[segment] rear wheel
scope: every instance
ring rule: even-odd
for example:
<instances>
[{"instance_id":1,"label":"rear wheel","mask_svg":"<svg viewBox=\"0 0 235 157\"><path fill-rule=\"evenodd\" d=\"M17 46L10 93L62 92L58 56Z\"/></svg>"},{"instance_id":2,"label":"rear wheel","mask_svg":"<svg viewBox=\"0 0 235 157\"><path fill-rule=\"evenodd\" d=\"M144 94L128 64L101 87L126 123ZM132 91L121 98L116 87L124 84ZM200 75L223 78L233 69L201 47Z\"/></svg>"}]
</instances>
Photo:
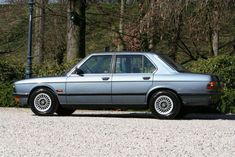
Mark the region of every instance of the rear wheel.
<instances>
[{"instance_id":1,"label":"rear wheel","mask_svg":"<svg viewBox=\"0 0 235 157\"><path fill-rule=\"evenodd\" d=\"M56 110L58 106L58 103L57 98L56 98L51 90L45 88L41 88L34 90L29 99L29 104L31 108L32 111L37 115L52 115Z\"/></svg>"},{"instance_id":2,"label":"rear wheel","mask_svg":"<svg viewBox=\"0 0 235 157\"><path fill-rule=\"evenodd\" d=\"M56 112L59 116L68 116L75 112L76 109L72 109L64 108L60 106L58 106L58 108Z\"/></svg>"},{"instance_id":3,"label":"rear wheel","mask_svg":"<svg viewBox=\"0 0 235 157\"><path fill-rule=\"evenodd\" d=\"M150 108L153 115L158 118L163 119L172 119L176 118L176 117L179 113L181 107L181 103L178 97L174 92L168 90L164 90L162 91L161 91L154 93L150 99Z\"/></svg>"}]
</instances>

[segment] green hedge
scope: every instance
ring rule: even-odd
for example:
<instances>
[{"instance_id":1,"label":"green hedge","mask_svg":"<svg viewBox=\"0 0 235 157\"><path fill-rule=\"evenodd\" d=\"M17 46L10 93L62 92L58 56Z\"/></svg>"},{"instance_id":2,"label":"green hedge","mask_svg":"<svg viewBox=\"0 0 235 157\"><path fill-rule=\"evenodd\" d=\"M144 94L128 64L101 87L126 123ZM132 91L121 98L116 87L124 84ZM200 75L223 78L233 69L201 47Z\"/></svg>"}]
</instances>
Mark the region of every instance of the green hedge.
<instances>
[{"instance_id":1,"label":"green hedge","mask_svg":"<svg viewBox=\"0 0 235 157\"><path fill-rule=\"evenodd\" d=\"M235 56L228 56L223 55L215 57L214 57L207 59L208 60L203 59L193 62L190 63L186 65L186 68L194 72L202 73L206 73L213 74L219 76L219 77L223 83L224 89L224 93L222 97L222 101L220 105L220 110L225 113L235 112L234 110L235 106Z\"/></svg>"},{"instance_id":2,"label":"green hedge","mask_svg":"<svg viewBox=\"0 0 235 157\"><path fill-rule=\"evenodd\" d=\"M226 113L235 113L235 89L226 89L225 87L224 94L222 97L222 103L220 107L221 112Z\"/></svg>"},{"instance_id":3,"label":"green hedge","mask_svg":"<svg viewBox=\"0 0 235 157\"><path fill-rule=\"evenodd\" d=\"M42 66L33 66L33 76L36 77L53 76L57 76L66 74L72 67L78 63L78 60L74 60L72 61L67 63L61 64L63 65L53 64L45 64Z\"/></svg>"},{"instance_id":4,"label":"green hedge","mask_svg":"<svg viewBox=\"0 0 235 157\"><path fill-rule=\"evenodd\" d=\"M6 106L8 107L12 106L16 106L12 96L13 90L13 86L12 86L14 81L22 79L24 75L24 70L23 65L6 60L0 60L0 106Z\"/></svg>"},{"instance_id":5,"label":"green hedge","mask_svg":"<svg viewBox=\"0 0 235 157\"><path fill-rule=\"evenodd\" d=\"M12 61L0 60L0 106L5 107L17 106L12 96L13 90L13 82L19 80L24 79L25 67L25 65ZM74 61L61 65L44 64L43 66L33 66L33 77L53 76L63 75L68 70L72 68L72 67L79 61L75 60Z\"/></svg>"},{"instance_id":6,"label":"green hedge","mask_svg":"<svg viewBox=\"0 0 235 157\"><path fill-rule=\"evenodd\" d=\"M0 60L0 83L3 82L13 82L11 81L22 79L24 75L24 65L20 64L5 60Z\"/></svg>"},{"instance_id":7,"label":"green hedge","mask_svg":"<svg viewBox=\"0 0 235 157\"><path fill-rule=\"evenodd\" d=\"M11 82L0 82L0 106L3 107L10 107L18 105L16 104L15 103L15 102L12 96L13 91L12 84Z\"/></svg>"},{"instance_id":8,"label":"green hedge","mask_svg":"<svg viewBox=\"0 0 235 157\"><path fill-rule=\"evenodd\" d=\"M194 72L205 73L214 74L218 76L219 76L223 83L225 88L231 88L235 89L235 56L228 56L223 55L215 57L214 57L207 59L208 60L203 59L193 62L189 63L191 64L186 65L186 69L187 68Z\"/></svg>"},{"instance_id":9,"label":"green hedge","mask_svg":"<svg viewBox=\"0 0 235 157\"><path fill-rule=\"evenodd\" d=\"M222 97L222 102L220 106L220 110L225 113L231 112L235 112L235 56L219 56L217 57L210 58L206 60L199 60L186 65L188 69L194 72L204 73L208 73L218 75L223 82L224 86L224 94ZM12 84L15 80L19 80L24 78L24 65L5 61L0 61L0 72L1 70L0 77L0 106L15 106L14 102L12 98ZM45 76L58 75L64 74L66 70L70 69L71 67L77 63L77 60L69 63L61 65L54 65L46 64L43 66L33 66L33 72L35 77Z\"/></svg>"}]
</instances>

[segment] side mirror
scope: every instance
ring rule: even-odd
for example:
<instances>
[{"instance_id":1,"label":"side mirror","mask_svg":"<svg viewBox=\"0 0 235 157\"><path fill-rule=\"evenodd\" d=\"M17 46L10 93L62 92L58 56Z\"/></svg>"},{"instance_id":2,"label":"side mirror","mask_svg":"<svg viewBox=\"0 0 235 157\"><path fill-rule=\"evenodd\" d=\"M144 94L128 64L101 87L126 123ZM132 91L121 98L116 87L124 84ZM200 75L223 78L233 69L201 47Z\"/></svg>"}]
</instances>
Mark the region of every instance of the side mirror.
<instances>
[{"instance_id":1,"label":"side mirror","mask_svg":"<svg viewBox=\"0 0 235 157\"><path fill-rule=\"evenodd\" d=\"M76 74L80 76L83 76L84 74L83 70L82 70L78 68L76 68Z\"/></svg>"}]
</instances>

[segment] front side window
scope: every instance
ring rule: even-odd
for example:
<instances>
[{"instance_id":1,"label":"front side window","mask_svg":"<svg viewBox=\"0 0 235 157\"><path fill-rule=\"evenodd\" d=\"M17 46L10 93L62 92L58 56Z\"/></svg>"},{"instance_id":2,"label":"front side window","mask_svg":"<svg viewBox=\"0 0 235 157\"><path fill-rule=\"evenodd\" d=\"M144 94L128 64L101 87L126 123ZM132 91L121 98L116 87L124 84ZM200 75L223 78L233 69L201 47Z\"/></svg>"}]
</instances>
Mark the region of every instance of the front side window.
<instances>
[{"instance_id":1,"label":"front side window","mask_svg":"<svg viewBox=\"0 0 235 157\"><path fill-rule=\"evenodd\" d=\"M116 58L115 69L115 73L153 73L155 69L154 65L144 56L142 55L117 55Z\"/></svg>"},{"instance_id":2,"label":"front side window","mask_svg":"<svg viewBox=\"0 0 235 157\"><path fill-rule=\"evenodd\" d=\"M85 63L81 65L79 69L83 71L86 74L103 73L110 73L111 71L111 64L112 56L110 55L96 55L98 56L93 56L88 59Z\"/></svg>"}]
</instances>

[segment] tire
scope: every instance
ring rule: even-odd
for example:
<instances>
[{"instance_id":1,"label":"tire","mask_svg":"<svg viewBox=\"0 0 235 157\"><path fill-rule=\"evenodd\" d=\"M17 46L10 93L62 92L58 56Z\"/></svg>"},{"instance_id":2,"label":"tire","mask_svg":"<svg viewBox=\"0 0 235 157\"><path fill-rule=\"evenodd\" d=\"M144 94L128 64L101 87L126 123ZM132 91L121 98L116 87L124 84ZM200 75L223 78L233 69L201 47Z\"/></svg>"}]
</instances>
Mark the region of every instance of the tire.
<instances>
[{"instance_id":1,"label":"tire","mask_svg":"<svg viewBox=\"0 0 235 157\"><path fill-rule=\"evenodd\" d=\"M64 108L60 106L58 106L56 113L60 116L68 116L75 112L76 109L72 109Z\"/></svg>"},{"instance_id":2,"label":"tire","mask_svg":"<svg viewBox=\"0 0 235 157\"><path fill-rule=\"evenodd\" d=\"M182 105L180 110L177 116L177 118L181 118L181 119L185 117L186 115L190 113L191 107L187 106L184 106Z\"/></svg>"},{"instance_id":3,"label":"tire","mask_svg":"<svg viewBox=\"0 0 235 157\"><path fill-rule=\"evenodd\" d=\"M38 88L40 89L36 89L31 95L29 99L29 104L33 113L35 113L37 115L42 116L51 115L57 110L58 106L58 101L56 97L52 91L48 89L44 88Z\"/></svg>"},{"instance_id":4,"label":"tire","mask_svg":"<svg viewBox=\"0 0 235 157\"><path fill-rule=\"evenodd\" d=\"M152 113L156 118L163 119L173 119L177 117L180 111L181 107L181 102L178 97L174 92L168 90L165 90L154 93L151 97L149 102L150 108L150 109Z\"/></svg>"}]
</instances>

